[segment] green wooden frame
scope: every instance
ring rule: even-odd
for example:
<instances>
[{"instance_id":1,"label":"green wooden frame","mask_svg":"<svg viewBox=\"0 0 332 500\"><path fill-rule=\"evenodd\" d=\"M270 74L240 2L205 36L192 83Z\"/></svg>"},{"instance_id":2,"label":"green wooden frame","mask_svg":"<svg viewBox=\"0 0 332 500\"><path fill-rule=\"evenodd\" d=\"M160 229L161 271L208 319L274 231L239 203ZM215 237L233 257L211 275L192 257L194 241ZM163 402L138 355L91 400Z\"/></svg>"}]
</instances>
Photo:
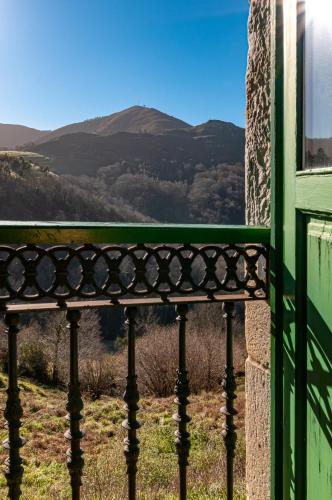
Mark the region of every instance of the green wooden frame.
<instances>
[{"instance_id":1,"label":"green wooden frame","mask_svg":"<svg viewBox=\"0 0 332 500\"><path fill-rule=\"evenodd\" d=\"M283 47L283 0L272 0L271 5L271 96L271 239L270 262L270 295L271 317L271 448L270 495L272 500L282 499L283 469L283 455L282 451L283 433L282 421L283 417L283 363L282 356L283 348L281 332L283 328L283 275L282 271L283 265L283 187L283 102L284 98Z\"/></svg>"},{"instance_id":2,"label":"green wooden frame","mask_svg":"<svg viewBox=\"0 0 332 500\"><path fill-rule=\"evenodd\" d=\"M294 22L296 32L296 94L295 98L296 108L295 126L296 156L296 171L293 181L295 185L295 226L296 230L295 275L295 403L294 415L295 425L294 441L295 477L295 487L294 498L301 500L307 498L307 487L312 477L312 472L307 464L307 440L310 432L307 428L307 384L304 392L303 385L307 383L307 356L309 317L308 300L310 303L310 295L308 291L308 266L317 271L315 260L308 262L308 226L313 217L317 219L321 218L325 221L330 218L332 211L331 191L332 187L332 168L304 169L305 123L305 83L304 79L305 69L304 51L305 47L305 0L297 0L297 18Z\"/></svg>"},{"instance_id":3,"label":"green wooden frame","mask_svg":"<svg viewBox=\"0 0 332 500\"><path fill-rule=\"evenodd\" d=\"M305 254L295 242L304 242L304 226L303 215L295 210L296 173L302 166L303 143L302 138L302 41L298 36L297 28L298 8L297 0L286 3L282 0L274 0L272 18L272 83L272 204L271 261L271 302L272 324L271 347L271 499L306 498L302 494L305 487L305 479L303 466L305 457L302 439L304 422L298 419L303 408L303 392L298 391L299 382L303 380L303 350L299 348L303 343L303 339L299 339L299 332L304 330L305 316L300 306L302 302L302 291L305 287L304 263L306 258ZM287 81L287 93L284 87Z\"/></svg>"},{"instance_id":4,"label":"green wooden frame","mask_svg":"<svg viewBox=\"0 0 332 500\"><path fill-rule=\"evenodd\" d=\"M97 244L108 243L127 244L134 243L151 244L156 243L180 244L184 243L199 244L208 244L257 243L269 245L270 241L270 229L265 227L245 226L198 225L164 224L142 224L101 223L53 222L11 222L1 221L0 226L0 244L18 244L22 243L45 244L65 244L86 243Z\"/></svg>"},{"instance_id":5,"label":"green wooden frame","mask_svg":"<svg viewBox=\"0 0 332 500\"><path fill-rule=\"evenodd\" d=\"M272 194L271 265L271 284L270 295L272 319L271 350L271 499L306 499L307 490L307 463L306 392L303 388L306 382L307 330L307 227L309 217L331 218L331 202L332 168L303 170L303 114L304 25L303 0L284 1L272 0L272 118L271 125L272 157Z\"/></svg>"}]
</instances>

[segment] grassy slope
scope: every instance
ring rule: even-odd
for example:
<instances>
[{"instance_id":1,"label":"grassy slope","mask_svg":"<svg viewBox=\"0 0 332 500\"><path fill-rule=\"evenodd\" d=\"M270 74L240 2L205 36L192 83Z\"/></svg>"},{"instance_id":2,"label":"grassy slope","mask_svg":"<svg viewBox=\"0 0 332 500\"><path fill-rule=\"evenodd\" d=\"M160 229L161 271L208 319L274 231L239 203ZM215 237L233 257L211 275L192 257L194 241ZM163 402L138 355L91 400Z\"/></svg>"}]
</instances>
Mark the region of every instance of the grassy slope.
<instances>
[{"instance_id":1,"label":"grassy slope","mask_svg":"<svg viewBox=\"0 0 332 500\"><path fill-rule=\"evenodd\" d=\"M16 158L22 158L31 159L36 158L40 159L41 158L45 158L41 155L37 153L27 151L7 150L2 150L4 151L0 151L0 156L6 156Z\"/></svg>"},{"instance_id":2,"label":"grassy slope","mask_svg":"<svg viewBox=\"0 0 332 500\"><path fill-rule=\"evenodd\" d=\"M21 399L24 411L22 433L29 441L22 450L22 455L25 461L25 472L23 488L23 500L69 499L69 481L65 463L65 452L68 445L63 436L68 424L65 418L66 393L60 391L38 386L26 380L20 382L21 392ZM125 415L122 401L115 398L104 398L99 401L85 403L83 427L87 434L82 443L85 453L85 469L83 481L83 499L96 500L121 500L126 498L125 468L122 451L125 432L120 426ZM158 399L146 398L140 402L140 420L143 425L139 432L141 447L138 481L139 500L168 499L177 499L177 467L174 443L175 424L171 418L174 409L173 398ZM195 500L224 499L225 458L221 435L222 418L219 411L221 404L221 394L203 394L191 398L189 412L193 417L190 427L192 442L189 472L189 492L188 499ZM236 404L239 411L238 428L237 457L235 467L237 499L244 499L244 438L243 434L244 400L243 380L240 382ZM6 376L0 375L0 406L4 409ZM6 498L5 478L0 476L0 498ZM0 439L6 438L3 416L1 416L0 429ZM6 452L1 450L0 457L2 463L6 457Z\"/></svg>"}]
</instances>

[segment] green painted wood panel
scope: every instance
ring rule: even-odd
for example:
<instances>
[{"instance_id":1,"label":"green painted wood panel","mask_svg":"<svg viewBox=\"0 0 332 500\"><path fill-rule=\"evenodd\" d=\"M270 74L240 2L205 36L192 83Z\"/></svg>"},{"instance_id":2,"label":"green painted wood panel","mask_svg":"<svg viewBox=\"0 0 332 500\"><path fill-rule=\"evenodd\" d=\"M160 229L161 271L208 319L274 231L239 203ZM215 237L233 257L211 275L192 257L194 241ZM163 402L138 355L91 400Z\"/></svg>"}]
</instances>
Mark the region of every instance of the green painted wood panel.
<instances>
[{"instance_id":1,"label":"green painted wood panel","mask_svg":"<svg viewBox=\"0 0 332 500\"><path fill-rule=\"evenodd\" d=\"M189 243L193 244L252 243L260 243L268 245L270 240L270 229L265 227L243 226L200 225L162 224L133 224L58 222L11 222L1 221L0 226L0 243L4 244L15 243L56 244L89 243L93 244L112 243L122 244L139 243Z\"/></svg>"},{"instance_id":2,"label":"green painted wood panel","mask_svg":"<svg viewBox=\"0 0 332 500\"><path fill-rule=\"evenodd\" d=\"M271 5L271 65L272 69L271 108L271 239L270 262L270 294L271 316L271 443L271 499L276 500L282 497L283 471L283 449L282 445L283 439L283 428L282 424L283 414L283 382L282 345L283 303L283 276L281 270L283 266L283 206L282 202L283 196L283 123L284 111L283 106L284 86L283 75L283 0L275 0Z\"/></svg>"},{"instance_id":3,"label":"green painted wood panel","mask_svg":"<svg viewBox=\"0 0 332 500\"><path fill-rule=\"evenodd\" d=\"M308 297L307 312L307 392L306 396L307 434L306 444L307 450L307 500L326 500L332 497L332 220L319 220L311 219L308 225L307 254L307 293Z\"/></svg>"},{"instance_id":4,"label":"green painted wood panel","mask_svg":"<svg viewBox=\"0 0 332 500\"><path fill-rule=\"evenodd\" d=\"M283 231L282 254L282 267L279 271L283 274L282 292L283 299L282 328L282 371L281 375L283 382L283 485L280 485L279 499L292 500L297 497L296 470L296 413L297 399L296 376L296 349L297 345L296 328L296 226L295 195L295 176L297 168L297 142L298 138L297 117L297 10L295 1L285 1L284 6L284 17L283 21L284 35L284 120L283 124L284 144L283 173L283 191L282 195L283 215L282 223Z\"/></svg>"},{"instance_id":5,"label":"green painted wood panel","mask_svg":"<svg viewBox=\"0 0 332 500\"><path fill-rule=\"evenodd\" d=\"M282 140L272 148L273 161L272 204L273 223L272 228L272 270L271 274L272 292L272 396L277 399L272 405L272 453L272 464L276 470L272 471L271 499L317 500L332 498L331 403L332 289L332 257L331 238L332 190L332 169L309 171L302 172L303 131L303 21L299 15L303 10L303 1L291 0L274 0L282 13L282 21L275 25L275 33L282 30L283 36L275 36L276 43L275 52L283 54L282 70L278 66L279 56L275 56L273 77L278 90L278 78L282 75L282 90L274 94L274 120L272 124L272 142L282 134ZM282 451L282 462L278 450L279 445Z\"/></svg>"},{"instance_id":6,"label":"green painted wood panel","mask_svg":"<svg viewBox=\"0 0 332 500\"><path fill-rule=\"evenodd\" d=\"M332 195L331 189L332 183L332 172L329 168L324 171L318 172L312 171L311 173L303 172L298 172L296 178L296 208L305 211L319 213L332 213L332 205L331 201Z\"/></svg>"}]
</instances>

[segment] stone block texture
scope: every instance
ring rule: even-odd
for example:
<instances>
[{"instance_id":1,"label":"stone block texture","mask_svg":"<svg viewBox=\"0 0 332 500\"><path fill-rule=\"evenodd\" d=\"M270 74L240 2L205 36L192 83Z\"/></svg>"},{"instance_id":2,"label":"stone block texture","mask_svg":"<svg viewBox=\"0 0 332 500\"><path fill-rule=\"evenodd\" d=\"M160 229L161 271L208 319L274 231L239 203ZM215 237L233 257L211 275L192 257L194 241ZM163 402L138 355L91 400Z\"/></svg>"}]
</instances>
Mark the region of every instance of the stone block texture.
<instances>
[{"instance_id":1,"label":"stone block texture","mask_svg":"<svg viewBox=\"0 0 332 500\"><path fill-rule=\"evenodd\" d=\"M269 436L270 416L270 374L268 370L264 370L257 364L248 358L246 362L246 468L247 492L247 499L264 500L270 499L270 440Z\"/></svg>"},{"instance_id":2,"label":"stone block texture","mask_svg":"<svg viewBox=\"0 0 332 500\"><path fill-rule=\"evenodd\" d=\"M246 223L252 225L270 225L270 94L271 84L270 31L271 11L270 0L251 0L248 27L249 48L246 83L247 98L246 121L246 151L245 155L246 181ZM270 496L270 351L270 314L269 305L264 302L246 304L246 341L248 356L246 363L246 458L247 499L268 500Z\"/></svg>"},{"instance_id":3,"label":"stone block texture","mask_svg":"<svg viewBox=\"0 0 332 500\"><path fill-rule=\"evenodd\" d=\"M270 307L268 303L264 301L260 302L254 303L248 303L246 306L246 322L247 326L246 331L246 344L248 357L260 365L267 371L270 367L270 321L271 317L270 312Z\"/></svg>"},{"instance_id":4,"label":"stone block texture","mask_svg":"<svg viewBox=\"0 0 332 500\"><path fill-rule=\"evenodd\" d=\"M247 99L246 116L246 156L245 160L246 166L246 215L247 223L253 225L270 225L270 111L271 107L270 100L270 66L271 62L270 51L271 44L270 39L270 21L271 17L270 0L250 0L250 14L248 24L248 39L249 45L246 84Z\"/></svg>"}]
</instances>

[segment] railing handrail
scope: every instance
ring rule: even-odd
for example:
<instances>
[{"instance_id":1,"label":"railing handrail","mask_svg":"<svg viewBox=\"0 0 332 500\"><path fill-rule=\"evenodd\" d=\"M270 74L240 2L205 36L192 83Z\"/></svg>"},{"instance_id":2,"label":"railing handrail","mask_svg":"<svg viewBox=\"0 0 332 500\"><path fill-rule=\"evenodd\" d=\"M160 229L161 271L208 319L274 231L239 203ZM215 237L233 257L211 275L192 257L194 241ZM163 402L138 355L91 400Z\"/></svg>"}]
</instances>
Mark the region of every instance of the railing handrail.
<instances>
[{"instance_id":1,"label":"railing handrail","mask_svg":"<svg viewBox=\"0 0 332 500\"><path fill-rule=\"evenodd\" d=\"M173 244L240 244L257 243L269 245L270 241L270 228L261 226L229 225L180 224L129 223L62 222L54 222L0 221L0 244L76 244L80 243L91 244L113 243L122 244L160 244L164 243Z\"/></svg>"},{"instance_id":2,"label":"railing handrail","mask_svg":"<svg viewBox=\"0 0 332 500\"><path fill-rule=\"evenodd\" d=\"M120 299L115 303L110 300L104 300L100 299L94 300L86 300L66 301L62 306L55 302L46 302L32 303L34 302L10 303L5 305L2 312L7 313L38 313L51 312L64 310L79 310L81 311L94 309L113 308L120 307L124 308L128 307L161 306L165 305L170 306L176 306L185 304L191 306L196 305L216 303L239 302L243 303L255 301L266 301L267 299L265 295L251 297L248 293L237 294L216 294L211 297L202 294L193 296L178 297L180 296L169 297L165 302L160 297L146 298L136 298Z\"/></svg>"}]
</instances>

